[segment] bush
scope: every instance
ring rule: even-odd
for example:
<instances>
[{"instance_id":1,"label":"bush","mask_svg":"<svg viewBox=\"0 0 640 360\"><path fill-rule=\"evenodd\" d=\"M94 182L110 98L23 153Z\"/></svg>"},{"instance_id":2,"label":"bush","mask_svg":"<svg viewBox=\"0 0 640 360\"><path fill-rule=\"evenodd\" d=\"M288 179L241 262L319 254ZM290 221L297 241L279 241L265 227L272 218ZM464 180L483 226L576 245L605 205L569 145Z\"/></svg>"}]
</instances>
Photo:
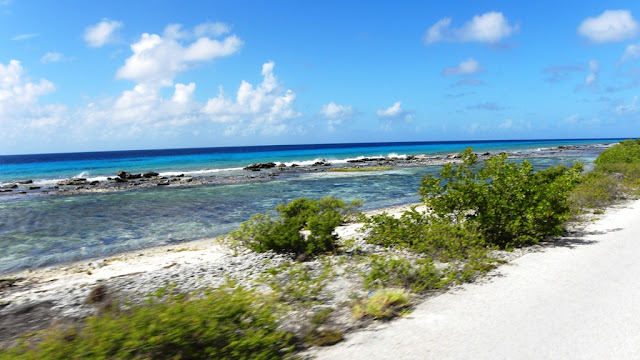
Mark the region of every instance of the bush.
<instances>
[{"instance_id":1,"label":"bush","mask_svg":"<svg viewBox=\"0 0 640 360\"><path fill-rule=\"evenodd\" d=\"M579 213L581 208L602 208L623 197L633 189L640 185L640 139L634 140L625 140L602 152L594 162L596 165L594 170L583 176L580 182L571 193L571 199L575 208L574 212Z\"/></svg>"},{"instance_id":2,"label":"bush","mask_svg":"<svg viewBox=\"0 0 640 360\"><path fill-rule=\"evenodd\" d=\"M282 203L275 208L278 217L274 219L268 214L263 215L259 214L252 216L251 220L241 224L241 228L230 233L230 238L244 242L246 246L258 252L273 250L277 252L293 252L297 255L311 255L335 250L336 246L337 236L333 233L336 227L340 225L362 205L361 201L353 201L349 203L329 196L318 200L311 200L304 198L298 198L289 203ZM309 230L310 234L306 236L300 232L304 230Z\"/></svg>"},{"instance_id":3,"label":"bush","mask_svg":"<svg viewBox=\"0 0 640 360\"><path fill-rule=\"evenodd\" d=\"M70 329L53 329L38 346L21 345L0 354L2 359L196 359L224 358L229 359L277 359L286 357L292 351L289 334L278 330L274 315L275 305L263 296L244 289L221 288L212 291L202 298L195 299L171 294L165 301L156 300L145 306L122 312L113 311L104 315L89 318L82 327Z\"/></svg>"},{"instance_id":4,"label":"bush","mask_svg":"<svg viewBox=\"0 0 640 360\"><path fill-rule=\"evenodd\" d=\"M472 224L452 223L448 221L430 216L420 212L413 208L397 218L385 214L375 215L365 221L364 229L368 230L367 241L370 243L388 247L392 246L406 248L419 253L424 253L442 262L467 259L472 251L486 248L483 237Z\"/></svg>"},{"instance_id":5,"label":"bush","mask_svg":"<svg viewBox=\"0 0 640 360\"><path fill-rule=\"evenodd\" d=\"M382 290L376 292L364 301L358 304L354 308L354 317L359 318L369 316L375 319L388 319L396 316L400 314L405 310L409 303L410 297L402 291L394 290Z\"/></svg>"},{"instance_id":6,"label":"bush","mask_svg":"<svg viewBox=\"0 0 640 360\"><path fill-rule=\"evenodd\" d=\"M413 263L405 259L385 258L372 256L371 269L364 277L366 287L372 289L391 287L401 287L416 292L439 288L445 285L442 272L436 268L432 260L428 259L424 259L418 260Z\"/></svg>"},{"instance_id":7,"label":"bush","mask_svg":"<svg viewBox=\"0 0 640 360\"><path fill-rule=\"evenodd\" d=\"M471 148L467 148L462 154L463 163L457 165L447 164L443 167L439 178L431 175L425 176L421 183L420 192L423 201L437 218L448 219L452 223L474 224L487 241L502 248L519 247L527 244L536 243L548 235L559 235L563 233L562 225L567 220L570 210L568 199L569 192L578 180L583 167L579 163L570 169L560 166L534 172L532 164L525 160L520 164L506 161L507 155L503 154L492 157L479 166L477 159Z\"/></svg>"}]
</instances>

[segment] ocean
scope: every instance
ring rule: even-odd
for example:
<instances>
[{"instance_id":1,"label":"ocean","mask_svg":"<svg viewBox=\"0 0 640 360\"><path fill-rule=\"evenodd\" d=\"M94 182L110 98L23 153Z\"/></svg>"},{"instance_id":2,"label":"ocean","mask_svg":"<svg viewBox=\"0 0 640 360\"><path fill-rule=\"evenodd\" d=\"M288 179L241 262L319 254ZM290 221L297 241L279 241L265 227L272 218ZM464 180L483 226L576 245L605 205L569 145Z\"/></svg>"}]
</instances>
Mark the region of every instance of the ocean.
<instances>
[{"instance_id":1,"label":"ocean","mask_svg":"<svg viewBox=\"0 0 640 360\"><path fill-rule=\"evenodd\" d=\"M270 211L279 203L299 197L315 198L333 196L346 200L362 199L366 210L418 202L419 182L425 174L438 174L441 166L395 167L391 170L372 172L302 172L261 182L234 182L216 185L141 188L124 191L53 196L44 194L0 194L0 274L85 259L107 257L123 252L220 236L236 228L253 214ZM132 173L157 172L165 176L180 174L191 177L205 176L238 177L248 172L242 168L253 163L274 162L284 164L310 165L321 159L339 165L363 157L402 157L424 154L428 156L458 152L471 145L476 152L516 152L522 157L529 158L538 169L561 164L571 166L576 160L585 163L588 167L605 147L594 146L553 156L539 156L545 149L559 146L613 143L621 139L484 141L297 145L126 151L0 156L0 188L19 181L31 180L34 186L48 188L65 179L83 177L90 181L104 181L122 169Z\"/></svg>"}]
</instances>

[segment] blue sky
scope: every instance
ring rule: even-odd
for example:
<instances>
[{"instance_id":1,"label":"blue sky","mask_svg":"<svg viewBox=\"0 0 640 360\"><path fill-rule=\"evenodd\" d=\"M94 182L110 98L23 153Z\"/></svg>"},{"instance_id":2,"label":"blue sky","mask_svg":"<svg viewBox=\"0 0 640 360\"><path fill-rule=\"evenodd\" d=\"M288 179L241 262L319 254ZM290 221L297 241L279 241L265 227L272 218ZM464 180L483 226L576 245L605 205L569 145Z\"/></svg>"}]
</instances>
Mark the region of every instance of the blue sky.
<instances>
[{"instance_id":1,"label":"blue sky","mask_svg":"<svg viewBox=\"0 0 640 360\"><path fill-rule=\"evenodd\" d=\"M540 1L526 4L512 1L405 2L257 1L113 1L105 2L0 0L0 154L277 144L498 139L630 137L640 135L640 7L636 1Z\"/></svg>"}]
</instances>

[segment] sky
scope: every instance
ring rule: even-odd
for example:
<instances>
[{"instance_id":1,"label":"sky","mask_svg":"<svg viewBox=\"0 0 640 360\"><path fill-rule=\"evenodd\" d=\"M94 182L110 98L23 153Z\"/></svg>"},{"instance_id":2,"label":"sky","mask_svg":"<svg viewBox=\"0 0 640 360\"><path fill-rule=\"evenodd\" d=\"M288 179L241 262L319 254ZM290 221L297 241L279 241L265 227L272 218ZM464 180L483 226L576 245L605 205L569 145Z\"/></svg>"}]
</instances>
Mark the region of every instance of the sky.
<instances>
[{"instance_id":1,"label":"sky","mask_svg":"<svg viewBox=\"0 0 640 360\"><path fill-rule=\"evenodd\" d=\"M640 137L640 5L637 1L419 1L158 1L74 1L0 0L0 154L13 154L312 143L633 137Z\"/></svg>"}]
</instances>

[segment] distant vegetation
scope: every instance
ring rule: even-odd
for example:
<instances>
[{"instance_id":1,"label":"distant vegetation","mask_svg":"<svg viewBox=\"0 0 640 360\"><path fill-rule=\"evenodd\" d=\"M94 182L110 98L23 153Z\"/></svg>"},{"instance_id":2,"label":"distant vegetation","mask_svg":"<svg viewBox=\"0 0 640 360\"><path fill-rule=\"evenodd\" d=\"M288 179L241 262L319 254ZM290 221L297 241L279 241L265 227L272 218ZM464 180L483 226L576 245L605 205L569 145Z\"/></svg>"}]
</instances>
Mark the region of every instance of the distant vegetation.
<instances>
[{"instance_id":1,"label":"distant vegetation","mask_svg":"<svg viewBox=\"0 0 640 360\"><path fill-rule=\"evenodd\" d=\"M578 213L581 208L592 208L599 209L627 196L637 194L640 186L640 139L626 140L604 151L594 162L596 166L593 170L585 175L571 194L571 199L575 205L575 209Z\"/></svg>"},{"instance_id":2,"label":"distant vegetation","mask_svg":"<svg viewBox=\"0 0 640 360\"><path fill-rule=\"evenodd\" d=\"M0 353L2 359L135 359L142 358L157 359L178 358L275 359L288 357L292 350L292 344L303 341L313 344L331 344L343 338L339 331L322 327L334 308L311 310L339 266L349 266L362 274L362 285L371 292L370 296L356 299L349 304L356 319L385 319L408 312L412 296L474 279L492 269L500 261L490 256L493 250L521 247L561 234L570 215L592 208L601 207L637 192L640 182L640 140L627 140L604 151L595 162L594 170L582 175L581 163L568 168L561 165L536 172L528 161L518 163L508 161L506 155L497 155L481 163L469 147L461 156L462 163L445 165L438 176L424 176L419 191L427 211L420 211L415 207L397 217L384 214L359 218L364 222L365 240L388 250L381 254L340 253L334 229L356 214L361 202L348 203L334 198L310 199L302 198L276 206L275 215L257 214L229 236L259 253L270 250L291 254L301 260L313 255L322 270L314 272L308 262L291 262L272 268L261 276L261 282L273 291L270 296L230 285L196 295L170 295L156 297L145 306L126 310L111 309L72 328L56 328L39 337L44 340L36 345L28 342ZM308 336L296 339L279 329L277 314L291 307L313 312Z\"/></svg>"}]
</instances>

